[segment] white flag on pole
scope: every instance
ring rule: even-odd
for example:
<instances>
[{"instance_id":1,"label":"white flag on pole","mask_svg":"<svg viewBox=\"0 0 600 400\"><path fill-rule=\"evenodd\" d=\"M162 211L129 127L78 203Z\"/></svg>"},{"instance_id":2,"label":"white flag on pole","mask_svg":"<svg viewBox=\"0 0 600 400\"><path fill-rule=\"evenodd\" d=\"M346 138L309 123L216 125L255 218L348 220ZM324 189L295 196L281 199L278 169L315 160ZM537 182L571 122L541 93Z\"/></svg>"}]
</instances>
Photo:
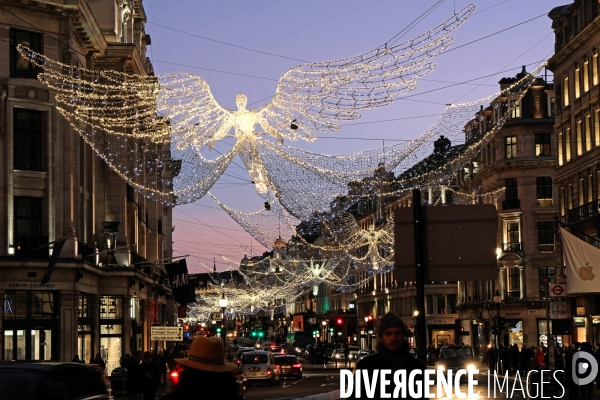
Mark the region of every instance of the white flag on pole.
<instances>
[{"instance_id":1,"label":"white flag on pole","mask_svg":"<svg viewBox=\"0 0 600 400\"><path fill-rule=\"evenodd\" d=\"M600 256L600 249L590 245L571 234L562 228L560 230L566 267L567 285L567 294L580 293L600 293Z\"/></svg>"}]
</instances>

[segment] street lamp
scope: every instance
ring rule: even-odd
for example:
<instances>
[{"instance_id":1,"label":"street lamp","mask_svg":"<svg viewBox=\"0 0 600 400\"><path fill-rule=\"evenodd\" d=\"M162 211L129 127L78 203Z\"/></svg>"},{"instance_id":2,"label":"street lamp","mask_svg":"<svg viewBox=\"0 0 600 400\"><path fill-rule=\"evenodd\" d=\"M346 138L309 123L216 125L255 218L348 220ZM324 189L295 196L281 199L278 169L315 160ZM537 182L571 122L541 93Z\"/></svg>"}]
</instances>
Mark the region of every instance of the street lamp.
<instances>
[{"instance_id":1,"label":"street lamp","mask_svg":"<svg viewBox=\"0 0 600 400\"><path fill-rule=\"evenodd\" d=\"M219 306L221 307L222 313L223 329L225 332L225 311L228 305L228 299L226 298L224 293L223 293L221 298L219 301ZM222 335L224 350L225 351L226 336L224 331L223 333L222 331Z\"/></svg>"},{"instance_id":2,"label":"street lamp","mask_svg":"<svg viewBox=\"0 0 600 400\"><path fill-rule=\"evenodd\" d=\"M327 321L323 320L325 321L322 321L323 331L323 339L322 337L323 344L325 342L327 330L326 328L327 324Z\"/></svg>"},{"instance_id":3,"label":"street lamp","mask_svg":"<svg viewBox=\"0 0 600 400\"><path fill-rule=\"evenodd\" d=\"M416 347L416 341L417 335L416 337L417 329L417 320L419 315L419 311L418 310L414 310L413 313L413 346Z\"/></svg>"}]
</instances>

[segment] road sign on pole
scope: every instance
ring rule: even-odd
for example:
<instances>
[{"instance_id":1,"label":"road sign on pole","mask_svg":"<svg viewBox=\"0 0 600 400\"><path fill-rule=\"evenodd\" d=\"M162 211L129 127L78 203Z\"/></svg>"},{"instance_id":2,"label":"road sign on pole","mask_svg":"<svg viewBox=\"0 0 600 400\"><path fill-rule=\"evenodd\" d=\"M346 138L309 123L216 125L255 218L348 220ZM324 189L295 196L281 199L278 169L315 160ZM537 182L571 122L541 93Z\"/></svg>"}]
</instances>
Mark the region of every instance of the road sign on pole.
<instances>
[{"instance_id":1,"label":"road sign on pole","mask_svg":"<svg viewBox=\"0 0 600 400\"><path fill-rule=\"evenodd\" d=\"M211 315L210 319L214 321L221 321L223 320L223 316L222 312L213 312L215 313L211 313Z\"/></svg>"},{"instance_id":2,"label":"road sign on pole","mask_svg":"<svg viewBox=\"0 0 600 400\"><path fill-rule=\"evenodd\" d=\"M549 287L549 292L551 297L565 297L566 293L566 285L562 284L550 284Z\"/></svg>"},{"instance_id":3,"label":"road sign on pole","mask_svg":"<svg viewBox=\"0 0 600 400\"><path fill-rule=\"evenodd\" d=\"M151 341L183 341L183 326L151 326Z\"/></svg>"}]
</instances>

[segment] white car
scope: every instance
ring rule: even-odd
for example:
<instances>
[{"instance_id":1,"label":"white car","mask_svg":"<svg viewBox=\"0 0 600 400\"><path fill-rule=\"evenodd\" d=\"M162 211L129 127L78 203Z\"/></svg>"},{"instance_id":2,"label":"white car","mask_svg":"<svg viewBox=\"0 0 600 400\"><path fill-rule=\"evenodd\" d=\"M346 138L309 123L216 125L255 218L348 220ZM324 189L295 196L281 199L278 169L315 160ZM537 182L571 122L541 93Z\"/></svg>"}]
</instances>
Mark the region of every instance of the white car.
<instances>
[{"instance_id":1,"label":"white car","mask_svg":"<svg viewBox=\"0 0 600 400\"><path fill-rule=\"evenodd\" d=\"M339 348L334 351L332 355L332 359L336 366L336 367L340 364L346 364L345 356L343 348ZM360 351L358 347L354 346L349 346L349 354L348 358L349 363L355 362L357 358Z\"/></svg>"},{"instance_id":2,"label":"white car","mask_svg":"<svg viewBox=\"0 0 600 400\"><path fill-rule=\"evenodd\" d=\"M248 383L262 381L274 385L279 384L280 376L279 369L275 367L274 356L271 352L265 351L250 351L244 353L241 358L240 371L247 379Z\"/></svg>"}]
</instances>

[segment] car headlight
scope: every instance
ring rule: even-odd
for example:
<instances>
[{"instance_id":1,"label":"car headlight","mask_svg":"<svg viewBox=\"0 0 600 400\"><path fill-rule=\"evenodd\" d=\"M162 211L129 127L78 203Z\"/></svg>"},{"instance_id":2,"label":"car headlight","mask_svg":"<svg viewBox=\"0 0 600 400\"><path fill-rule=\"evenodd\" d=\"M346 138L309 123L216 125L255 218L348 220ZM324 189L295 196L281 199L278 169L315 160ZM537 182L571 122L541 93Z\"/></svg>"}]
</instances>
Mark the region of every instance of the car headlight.
<instances>
[{"instance_id":1,"label":"car headlight","mask_svg":"<svg viewBox=\"0 0 600 400\"><path fill-rule=\"evenodd\" d=\"M438 365L437 369L440 371L445 371L445 367L442 365Z\"/></svg>"},{"instance_id":2,"label":"car headlight","mask_svg":"<svg viewBox=\"0 0 600 400\"><path fill-rule=\"evenodd\" d=\"M339 356L341 355L337 354L334 356L339 359L341 357Z\"/></svg>"},{"instance_id":3,"label":"car headlight","mask_svg":"<svg viewBox=\"0 0 600 400\"><path fill-rule=\"evenodd\" d=\"M468 364L466 369L468 370L466 371L472 371L476 370L476 368L474 364Z\"/></svg>"},{"instance_id":4,"label":"car headlight","mask_svg":"<svg viewBox=\"0 0 600 400\"><path fill-rule=\"evenodd\" d=\"M298 352L302 351L301 350L301 349L297 347L294 349Z\"/></svg>"}]
</instances>

